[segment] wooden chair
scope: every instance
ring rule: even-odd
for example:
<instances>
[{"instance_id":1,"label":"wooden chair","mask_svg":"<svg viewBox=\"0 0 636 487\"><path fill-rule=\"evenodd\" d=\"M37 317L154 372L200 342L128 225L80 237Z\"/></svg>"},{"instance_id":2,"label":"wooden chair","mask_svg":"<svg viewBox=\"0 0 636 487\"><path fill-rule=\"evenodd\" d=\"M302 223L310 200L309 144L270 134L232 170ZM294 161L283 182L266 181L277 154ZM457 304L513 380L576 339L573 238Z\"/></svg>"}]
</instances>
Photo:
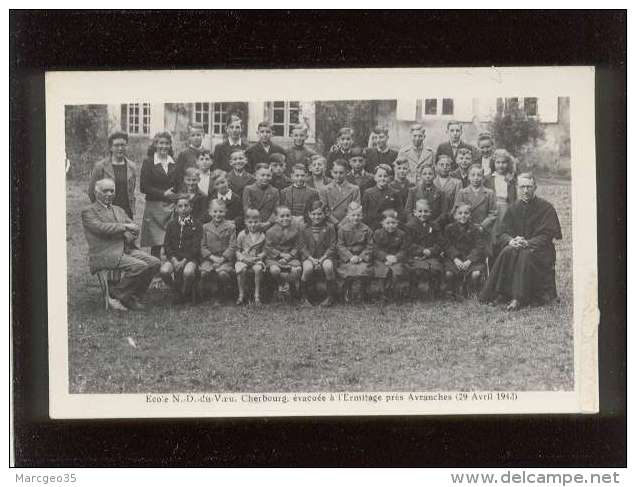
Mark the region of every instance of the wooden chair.
<instances>
[{"instance_id":1,"label":"wooden chair","mask_svg":"<svg viewBox=\"0 0 636 487\"><path fill-rule=\"evenodd\" d=\"M121 277L121 271L117 269L103 269L96 272L96 276L98 280L104 301L105 307L105 311L115 307L113 300L110 296L109 290L111 285L115 285L120 281Z\"/></svg>"}]
</instances>

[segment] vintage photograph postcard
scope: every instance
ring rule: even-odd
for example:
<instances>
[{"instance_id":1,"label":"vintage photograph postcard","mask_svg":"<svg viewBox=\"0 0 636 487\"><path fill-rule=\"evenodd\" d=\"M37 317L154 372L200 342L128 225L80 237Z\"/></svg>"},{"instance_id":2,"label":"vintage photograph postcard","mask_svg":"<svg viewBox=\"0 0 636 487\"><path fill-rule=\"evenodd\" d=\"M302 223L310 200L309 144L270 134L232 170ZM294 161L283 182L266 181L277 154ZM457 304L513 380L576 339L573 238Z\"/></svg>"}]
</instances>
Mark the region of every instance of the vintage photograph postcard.
<instances>
[{"instance_id":1,"label":"vintage photograph postcard","mask_svg":"<svg viewBox=\"0 0 636 487\"><path fill-rule=\"evenodd\" d=\"M108 418L565 413L598 412L596 195L593 67L564 67L48 72L46 76L47 215L50 417L55 418Z\"/></svg>"}]
</instances>

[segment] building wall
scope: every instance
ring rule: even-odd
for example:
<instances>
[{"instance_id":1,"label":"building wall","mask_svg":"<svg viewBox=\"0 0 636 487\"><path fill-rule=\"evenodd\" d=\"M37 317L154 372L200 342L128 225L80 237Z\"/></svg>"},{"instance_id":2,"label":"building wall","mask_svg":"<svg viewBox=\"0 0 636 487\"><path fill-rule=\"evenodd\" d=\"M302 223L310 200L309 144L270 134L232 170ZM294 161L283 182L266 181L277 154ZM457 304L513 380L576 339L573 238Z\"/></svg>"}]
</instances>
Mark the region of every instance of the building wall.
<instances>
[{"instance_id":1,"label":"building wall","mask_svg":"<svg viewBox=\"0 0 636 487\"><path fill-rule=\"evenodd\" d=\"M422 116L421 102L414 100L410 103L396 100L378 101L376 111L376 124L386 126L389 130L389 145L395 148L401 147L410 143L410 126L417 123L424 125L426 132L425 144L435 150L440 143L447 141L446 124L451 119L461 121L463 129L463 138L467 143L475 144L479 133L489 130L490 121L496 108L495 100L455 100L456 109L454 116ZM555 107L545 107L554 113L547 113L546 118L555 122L541 124L545 132L545 140L538 144L542 151L557 154L557 158L570 157L570 139L569 98L559 97Z\"/></svg>"},{"instance_id":2,"label":"building wall","mask_svg":"<svg viewBox=\"0 0 636 487\"><path fill-rule=\"evenodd\" d=\"M423 125L426 131L425 145L435 150L439 144L448 141L448 136L446 130L446 125L449 120L455 119L451 116L422 117L419 103L413 107L413 116L411 120L398 119L397 114L397 108L398 102L394 100L378 102L376 121L378 125L386 126L389 130L389 145L397 149L410 143L410 126L416 123ZM461 122L463 127L463 139L470 143L474 143L479 133L487 129L487 124L481 122L475 117L469 121L465 121Z\"/></svg>"},{"instance_id":3,"label":"building wall","mask_svg":"<svg viewBox=\"0 0 636 487\"><path fill-rule=\"evenodd\" d=\"M446 125L450 119L458 120L463 124L463 140L474 144L479 133L489 129L489 122L496 109L496 100L466 99L455 99L455 113L451 116L431 116L422 114L422 100L386 100L372 101L374 118L370 125L383 125L389 129L389 145L397 149L410 143L410 126L415 123L421 123L426 129L425 145L435 150L439 144L447 140ZM129 143L129 155L138 162L145 158L147 149L151 142L151 135L164 129L173 135L173 151L177 154L187 146L187 136L188 126L192 118L193 104L168 103L159 105L152 104L151 119L151 134L145 135L131 135ZM569 98L558 98L558 111L551 115L556 123L544 123L545 140L537 144L538 158L549 160L551 164L559 164L565 159L570 159ZM244 131L250 144L256 141L256 127L260 121L268 118L268 102L246 102L247 121ZM316 116L320 117L323 111L315 109L318 105L312 102L302 102L303 119L310 125L310 137L307 143L308 147L316 147L316 142L323 139L320 129L323 125L320 120L316 121ZM107 105L109 132L121 129L121 105ZM222 142L222 135L205 135L203 146L212 150L215 145ZM273 140L284 147L291 146L291 139L287 137L277 137ZM367 140L357 140L357 144L366 145Z\"/></svg>"}]
</instances>

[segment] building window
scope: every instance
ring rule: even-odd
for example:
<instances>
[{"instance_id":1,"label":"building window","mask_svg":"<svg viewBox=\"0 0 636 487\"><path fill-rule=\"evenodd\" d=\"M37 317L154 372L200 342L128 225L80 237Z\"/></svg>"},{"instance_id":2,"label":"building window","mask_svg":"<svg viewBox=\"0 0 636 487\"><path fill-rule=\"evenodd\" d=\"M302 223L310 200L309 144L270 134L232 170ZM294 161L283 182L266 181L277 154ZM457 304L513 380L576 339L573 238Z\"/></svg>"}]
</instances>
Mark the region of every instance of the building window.
<instances>
[{"instance_id":1,"label":"building window","mask_svg":"<svg viewBox=\"0 0 636 487\"><path fill-rule=\"evenodd\" d=\"M193 114L195 123L199 123L203 125L205 134L209 134L210 110L210 104L206 102L198 102L194 104L194 109Z\"/></svg>"},{"instance_id":2,"label":"building window","mask_svg":"<svg viewBox=\"0 0 636 487\"><path fill-rule=\"evenodd\" d=\"M519 98L515 97L511 98L505 98L504 104L504 108L505 112L508 112L515 111L519 109Z\"/></svg>"},{"instance_id":3,"label":"building window","mask_svg":"<svg viewBox=\"0 0 636 487\"><path fill-rule=\"evenodd\" d=\"M271 116L273 135L281 137L287 137L291 136L293 126L300 122L300 102L296 101L273 101L271 104Z\"/></svg>"},{"instance_id":4,"label":"building window","mask_svg":"<svg viewBox=\"0 0 636 487\"><path fill-rule=\"evenodd\" d=\"M509 98L497 98L497 112L501 114L522 109L524 110L527 116L534 117L538 116L538 97L526 97L522 98L518 97L511 97ZM522 101L523 105L519 102Z\"/></svg>"},{"instance_id":5,"label":"building window","mask_svg":"<svg viewBox=\"0 0 636 487\"><path fill-rule=\"evenodd\" d=\"M425 115L436 115L437 113L437 99L425 99L425 107L424 111Z\"/></svg>"},{"instance_id":6,"label":"building window","mask_svg":"<svg viewBox=\"0 0 636 487\"><path fill-rule=\"evenodd\" d=\"M450 116L454 114L454 100L451 98L429 98L424 100L424 115L433 116L439 115ZM439 107L441 107L441 111L440 113Z\"/></svg>"},{"instance_id":7,"label":"building window","mask_svg":"<svg viewBox=\"0 0 636 487\"><path fill-rule=\"evenodd\" d=\"M454 113L454 103L453 99L448 98L444 98L443 100L442 98L442 115L453 115Z\"/></svg>"},{"instance_id":8,"label":"building window","mask_svg":"<svg viewBox=\"0 0 636 487\"><path fill-rule=\"evenodd\" d=\"M193 107L192 116L193 123L194 122L203 124L205 134L216 135L218 136L223 135L230 111L230 103L225 103L221 102L217 103L213 102L196 102Z\"/></svg>"},{"instance_id":9,"label":"building window","mask_svg":"<svg viewBox=\"0 0 636 487\"><path fill-rule=\"evenodd\" d=\"M151 114L150 103L133 103L122 105L122 130L130 134L137 135L142 134L146 135L150 133L150 118Z\"/></svg>"},{"instance_id":10,"label":"building window","mask_svg":"<svg viewBox=\"0 0 636 487\"><path fill-rule=\"evenodd\" d=\"M536 117L538 114L538 99L535 97L527 97L525 98L524 99L524 109L527 115L532 117Z\"/></svg>"},{"instance_id":11,"label":"building window","mask_svg":"<svg viewBox=\"0 0 636 487\"><path fill-rule=\"evenodd\" d=\"M212 103L211 111L213 116L212 131L212 135L222 135L224 132L230 112L228 103Z\"/></svg>"}]
</instances>

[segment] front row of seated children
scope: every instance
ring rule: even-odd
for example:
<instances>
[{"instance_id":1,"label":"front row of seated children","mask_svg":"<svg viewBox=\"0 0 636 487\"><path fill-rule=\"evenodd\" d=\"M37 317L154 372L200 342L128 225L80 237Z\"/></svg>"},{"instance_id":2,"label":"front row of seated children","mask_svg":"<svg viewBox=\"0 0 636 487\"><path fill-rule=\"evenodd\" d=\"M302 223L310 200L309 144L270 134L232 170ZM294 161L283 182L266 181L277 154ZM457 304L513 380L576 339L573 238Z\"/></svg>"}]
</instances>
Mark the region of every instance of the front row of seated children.
<instances>
[{"instance_id":1,"label":"front row of seated children","mask_svg":"<svg viewBox=\"0 0 636 487\"><path fill-rule=\"evenodd\" d=\"M182 193L177 196L174 218L168 224L164 245L166 261L161 268L161 277L174 292L176 304L191 299L195 302L202 296L212 294L214 302L227 297L234 288L234 273L238 287L237 305L244 304L253 278L254 302L260 304L266 274L277 287L279 299L288 301L296 296L306 304L311 304L317 280L324 277L327 294L321 305L330 307L338 298L337 276L342 280L344 303L363 301L371 278L380 280L382 300L402 297L404 288L409 287L413 297L418 297L420 284L427 283L432 296L444 290L448 296L460 299L460 291L475 292L485 272L486 236L479 226L470 222L470 205L460 203L454 210L454 221L441 233L430 220L432 212L428 200L420 199L415 202L412 219L403 227L396 209L388 208L381 213L380 227L374 232L365 224L362 205L354 201L348 205L346 218L336 228L329 220L327 206L320 199L312 200L307 209L305 223L294 219L289 206L279 205L274 212L273 224L263 231L261 211L251 207L244 214L244 227L237 236L235 223L226 219L227 207L222 199L212 199L209 209L209 222L202 224L192 216L191 196Z\"/></svg>"}]
</instances>

